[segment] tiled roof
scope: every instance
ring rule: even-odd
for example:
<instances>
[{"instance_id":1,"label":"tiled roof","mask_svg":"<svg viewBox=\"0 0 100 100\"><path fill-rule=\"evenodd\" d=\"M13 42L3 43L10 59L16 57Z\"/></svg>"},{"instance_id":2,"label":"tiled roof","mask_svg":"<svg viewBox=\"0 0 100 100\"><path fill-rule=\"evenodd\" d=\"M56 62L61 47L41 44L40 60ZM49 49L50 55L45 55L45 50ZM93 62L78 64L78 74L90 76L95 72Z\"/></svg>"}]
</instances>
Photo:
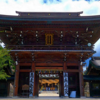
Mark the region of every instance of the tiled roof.
<instances>
[{"instance_id":1,"label":"tiled roof","mask_svg":"<svg viewBox=\"0 0 100 100\"><path fill-rule=\"evenodd\" d=\"M100 67L100 57L92 57L91 61L92 65L95 65L92 67Z\"/></svg>"},{"instance_id":2,"label":"tiled roof","mask_svg":"<svg viewBox=\"0 0 100 100\"><path fill-rule=\"evenodd\" d=\"M90 61L89 60L89 65L85 73L85 75L87 75L91 69L92 68L97 69L95 70L100 70L100 57L92 57Z\"/></svg>"}]
</instances>

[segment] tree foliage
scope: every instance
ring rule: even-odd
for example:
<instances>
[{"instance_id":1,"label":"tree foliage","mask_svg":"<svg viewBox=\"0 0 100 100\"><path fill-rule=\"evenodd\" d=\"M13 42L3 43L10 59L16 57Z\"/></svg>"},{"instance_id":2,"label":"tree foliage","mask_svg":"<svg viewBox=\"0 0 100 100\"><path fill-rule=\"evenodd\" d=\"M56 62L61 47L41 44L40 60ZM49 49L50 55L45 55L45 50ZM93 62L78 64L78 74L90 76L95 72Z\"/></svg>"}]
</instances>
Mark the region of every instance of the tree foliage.
<instances>
[{"instance_id":1,"label":"tree foliage","mask_svg":"<svg viewBox=\"0 0 100 100\"><path fill-rule=\"evenodd\" d=\"M7 74L4 69L5 68L8 66L9 63L9 66L14 66L13 59L12 61L11 57L9 53L10 51L5 48L4 48L0 46L0 81L1 79L6 80L7 77L11 77L8 75Z\"/></svg>"}]
</instances>

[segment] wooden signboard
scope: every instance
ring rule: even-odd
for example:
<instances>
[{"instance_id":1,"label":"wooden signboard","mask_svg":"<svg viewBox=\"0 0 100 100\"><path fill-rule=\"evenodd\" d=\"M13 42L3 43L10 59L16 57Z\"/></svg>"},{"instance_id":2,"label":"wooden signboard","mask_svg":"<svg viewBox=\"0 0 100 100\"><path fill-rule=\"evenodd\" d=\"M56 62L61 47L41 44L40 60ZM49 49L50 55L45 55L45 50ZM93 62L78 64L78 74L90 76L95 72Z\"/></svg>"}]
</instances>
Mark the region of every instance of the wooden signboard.
<instances>
[{"instance_id":1,"label":"wooden signboard","mask_svg":"<svg viewBox=\"0 0 100 100\"><path fill-rule=\"evenodd\" d=\"M29 85L29 97L33 97L33 93L34 83L34 72L30 72Z\"/></svg>"},{"instance_id":2,"label":"wooden signboard","mask_svg":"<svg viewBox=\"0 0 100 100\"><path fill-rule=\"evenodd\" d=\"M63 72L64 84L64 96L68 97L68 73L64 72Z\"/></svg>"}]
</instances>

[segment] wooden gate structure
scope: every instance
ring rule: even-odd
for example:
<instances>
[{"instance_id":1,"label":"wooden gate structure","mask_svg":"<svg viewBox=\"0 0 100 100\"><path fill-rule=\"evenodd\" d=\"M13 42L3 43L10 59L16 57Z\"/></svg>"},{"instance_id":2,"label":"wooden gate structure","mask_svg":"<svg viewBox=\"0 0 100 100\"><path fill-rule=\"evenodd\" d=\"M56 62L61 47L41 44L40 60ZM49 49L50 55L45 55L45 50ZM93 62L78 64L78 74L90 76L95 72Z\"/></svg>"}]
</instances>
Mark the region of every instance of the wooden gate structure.
<instances>
[{"instance_id":1,"label":"wooden gate structure","mask_svg":"<svg viewBox=\"0 0 100 100\"><path fill-rule=\"evenodd\" d=\"M83 62L94 54L95 52L93 48L94 43L99 39L100 35L100 16L79 16L84 12L19 12L17 11L18 16L2 15L0 15L0 37L3 42L4 42L6 47L11 50L10 54L12 57L16 62L15 79L14 92L14 96L19 96L19 95L23 85L27 87L28 87L29 84L29 94L32 96L38 96L38 94L39 72L45 73L47 72L51 73L53 70L53 73L60 73L59 76L60 92L59 96L70 96L71 91L76 91L76 95L81 97L84 96L83 68L84 64L81 62Z\"/></svg>"}]
</instances>

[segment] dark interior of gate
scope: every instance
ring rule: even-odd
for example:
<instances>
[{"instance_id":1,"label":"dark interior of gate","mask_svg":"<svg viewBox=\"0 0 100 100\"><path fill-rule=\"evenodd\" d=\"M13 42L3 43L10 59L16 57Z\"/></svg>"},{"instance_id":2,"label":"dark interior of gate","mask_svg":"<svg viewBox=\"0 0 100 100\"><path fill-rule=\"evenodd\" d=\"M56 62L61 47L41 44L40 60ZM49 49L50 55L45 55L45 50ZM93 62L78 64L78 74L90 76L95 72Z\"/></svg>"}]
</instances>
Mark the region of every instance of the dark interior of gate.
<instances>
[{"instance_id":1,"label":"dark interior of gate","mask_svg":"<svg viewBox=\"0 0 100 100\"><path fill-rule=\"evenodd\" d=\"M69 98L72 91L76 91L76 97L80 97L79 84L79 73L78 72L70 73L69 71L68 75L69 75L68 81L69 79Z\"/></svg>"},{"instance_id":2,"label":"dark interior of gate","mask_svg":"<svg viewBox=\"0 0 100 100\"><path fill-rule=\"evenodd\" d=\"M39 67L41 66L36 66L36 69L38 70L36 70L34 75L36 76L32 78L34 78L34 83L32 84L34 84L33 88L34 96L40 97L42 96L46 97L44 96L53 96L51 97L56 96L63 97L64 95L64 76L63 71L62 71L55 69L51 70L46 69L47 66L43 67L44 66ZM19 74L19 79L18 92L18 96L23 97L29 97L30 91L30 72L27 71L32 68L30 67L32 66L20 66L20 70L23 70L24 68L24 72L20 71ZM74 91L76 91L76 96L74 97L80 97L79 78L79 72L68 72L68 97L72 96L71 95L71 92ZM77 66L70 66L71 69L71 67L75 69L76 69L79 67ZM62 66L58 66L59 69ZM54 67L52 65L51 69ZM43 70L44 67L45 69ZM51 93L52 91L52 95ZM69 70L69 67L68 68ZM42 68L42 71L41 69Z\"/></svg>"}]
</instances>

